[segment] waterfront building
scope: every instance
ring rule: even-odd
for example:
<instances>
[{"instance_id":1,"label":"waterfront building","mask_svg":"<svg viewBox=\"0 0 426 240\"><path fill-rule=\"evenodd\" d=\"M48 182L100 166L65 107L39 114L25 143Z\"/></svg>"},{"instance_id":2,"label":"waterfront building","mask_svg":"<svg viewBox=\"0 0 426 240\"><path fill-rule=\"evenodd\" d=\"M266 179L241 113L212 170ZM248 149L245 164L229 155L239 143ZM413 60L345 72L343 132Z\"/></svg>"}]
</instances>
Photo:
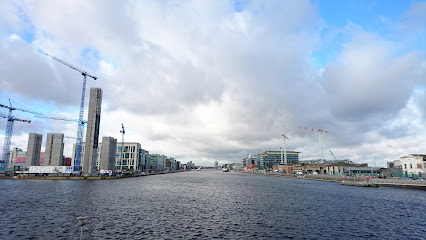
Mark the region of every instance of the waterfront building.
<instances>
[{"instance_id":1,"label":"waterfront building","mask_svg":"<svg viewBox=\"0 0 426 240\"><path fill-rule=\"evenodd\" d=\"M19 156L22 157L22 156L24 157L26 156L26 152L19 148L14 148L10 151L9 156L8 163L13 163L15 162L15 158Z\"/></svg>"},{"instance_id":2,"label":"waterfront building","mask_svg":"<svg viewBox=\"0 0 426 240\"><path fill-rule=\"evenodd\" d=\"M350 164L354 164L354 162L348 159L334 160L317 159L312 159L308 160L300 160L299 163L307 165L310 164L321 164L331 162L342 162Z\"/></svg>"},{"instance_id":3,"label":"waterfront building","mask_svg":"<svg viewBox=\"0 0 426 240\"><path fill-rule=\"evenodd\" d=\"M366 172L371 172L372 168L368 168L368 164L364 163L357 164L346 162L348 161L344 160L342 161L338 161L328 162L316 164L304 164L302 168L302 171L308 174L312 174L315 173L319 174L336 175L345 175L349 174L349 170L353 170L351 172L363 173Z\"/></svg>"},{"instance_id":4,"label":"waterfront building","mask_svg":"<svg viewBox=\"0 0 426 240\"><path fill-rule=\"evenodd\" d=\"M165 171L167 172L176 171L177 169L177 162L175 158L167 158L165 162Z\"/></svg>"},{"instance_id":5,"label":"waterfront building","mask_svg":"<svg viewBox=\"0 0 426 240\"><path fill-rule=\"evenodd\" d=\"M82 169L83 173L95 173L97 169L96 160L97 162L98 147L99 133L101 112L102 100L102 89L98 88L91 88L90 93L88 113L87 124L86 139L86 143L84 151L84 157L82 165Z\"/></svg>"},{"instance_id":6,"label":"waterfront building","mask_svg":"<svg viewBox=\"0 0 426 240\"><path fill-rule=\"evenodd\" d=\"M218 167L218 161L215 161L214 166L216 170Z\"/></svg>"},{"instance_id":7,"label":"waterfront building","mask_svg":"<svg viewBox=\"0 0 426 240\"><path fill-rule=\"evenodd\" d=\"M387 164L387 168L402 168L401 161L399 160L394 160L392 161L388 161Z\"/></svg>"},{"instance_id":8,"label":"waterfront building","mask_svg":"<svg viewBox=\"0 0 426 240\"><path fill-rule=\"evenodd\" d=\"M63 158L64 144L64 134L60 133L48 133L47 135L46 142L45 155L44 166L61 166L65 165L63 161L64 157Z\"/></svg>"},{"instance_id":9,"label":"waterfront building","mask_svg":"<svg viewBox=\"0 0 426 240\"><path fill-rule=\"evenodd\" d=\"M287 165L283 165L282 168L283 172L287 174L291 174L291 173L295 172L295 167L293 166ZM277 166L276 164L275 166Z\"/></svg>"},{"instance_id":10,"label":"waterfront building","mask_svg":"<svg viewBox=\"0 0 426 240\"><path fill-rule=\"evenodd\" d=\"M426 176L426 155L422 154L409 154L409 155L401 157L400 158L402 169L404 176L409 177L422 177Z\"/></svg>"},{"instance_id":11,"label":"waterfront building","mask_svg":"<svg viewBox=\"0 0 426 240\"><path fill-rule=\"evenodd\" d=\"M121 150L121 143L116 144L115 167L116 168L112 170L140 170L142 168L139 156L141 156L140 150L142 146L138 143L134 142L125 142L124 144L123 153ZM100 160L102 145L102 143L98 143L98 147L95 161L96 171L100 171ZM75 156L75 144L73 144L73 156ZM82 149L85 149L86 144L84 141L82 144ZM120 155L122 153L123 155L123 164L121 164L121 160ZM86 159L83 158L86 151L81 151L83 152L82 159ZM74 164L74 161L71 162Z\"/></svg>"},{"instance_id":12,"label":"waterfront building","mask_svg":"<svg viewBox=\"0 0 426 240\"><path fill-rule=\"evenodd\" d=\"M24 167L26 162L26 156L27 152L25 151L21 152L19 152L17 156L14 158L13 163L15 163ZM44 156L45 152L40 152L39 165L43 165L44 163Z\"/></svg>"},{"instance_id":13,"label":"waterfront building","mask_svg":"<svg viewBox=\"0 0 426 240\"><path fill-rule=\"evenodd\" d=\"M389 177L404 177L403 171L402 168L386 168L385 170L384 168L383 174L384 172L384 176Z\"/></svg>"},{"instance_id":14,"label":"waterfront building","mask_svg":"<svg viewBox=\"0 0 426 240\"><path fill-rule=\"evenodd\" d=\"M194 165L196 164L191 161L186 164L187 165L187 169L193 169L197 166Z\"/></svg>"},{"instance_id":15,"label":"waterfront building","mask_svg":"<svg viewBox=\"0 0 426 240\"><path fill-rule=\"evenodd\" d=\"M140 158L139 160L141 146L139 143L135 142L128 142L124 144L124 148L122 152L121 148L121 144L117 144L116 165L116 170L118 170L122 169L123 171L132 170L140 170ZM123 162L121 164L120 160L121 160L120 154L123 154L122 157Z\"/></svg>"},{"instance_id":16,"label":"waterfront building","mask_svg":"<svg viewBox=\"0 0 426 240\"><path fill-rule=\"evenodd\" d=\"M149 151L146 150L141 148L139 151L139 165L137 169L141 170L145 172L149 172L150 168L150 162Z\"/></svg>"},{"instance_id":17,"label":"waterfront building","mask_svg":"<svg viewBox=\"0 0 426 240\"><path fill-rule=\"evenodd\" d=\"M258 169L262 170L267 169L272 169L274 165L279 165L281 162L281 151L266 151L262 153L257 155L255 160L258 164ZM299 162L299 154L302 152L288 151L287 152L287 162L289 165L296 164Z\"/></svg>"},{"instance_id":18,"label":"waterfront building","mask_svg":"<svg viewBox=\"0 0 426 240\"><path fill-rule=\"evenodd\" d=\"M117 139L116 139L112 137L103 137L102 140L101 147L98 147L101 149L101 153L99 158L101 162L96 164L99 165L99 170L115 170L115 163L117 147Z\"/></svg>"},{"instance_id":19,"label":"waterfront building","mask_svg":"<svg viewBox=\"0 0 426 240\"><path fill-rule=\"evenodd\" d=\"M150 162L151 170L158 172L161 172L165 170L165 166L166 156L161 154L151 154L149 155L150 159Z\"/></svg>"},{"instance_id":20,"label":"waterfront building","mask_svg":"<svg viewBox=\"0 0 426 240\"><path fill-rule=\"evenodd\" d=\"M37 166L40 165L40 156L42 140L42 134L32 133L30 133L29 136L27 148L26 158L25 163L25 167L33 166Z\"/></svg>"}]
</instances>

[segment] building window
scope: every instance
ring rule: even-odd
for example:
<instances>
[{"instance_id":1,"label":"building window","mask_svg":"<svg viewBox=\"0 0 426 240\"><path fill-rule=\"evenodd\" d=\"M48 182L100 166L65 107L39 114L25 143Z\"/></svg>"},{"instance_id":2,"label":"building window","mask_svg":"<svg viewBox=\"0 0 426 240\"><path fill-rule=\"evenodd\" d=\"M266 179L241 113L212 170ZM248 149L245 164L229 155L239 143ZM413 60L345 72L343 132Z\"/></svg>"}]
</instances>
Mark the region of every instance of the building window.
<instances>
[{"instance_id":1,"label":"building window","mask_svg":"<svg viewBox=\"0 0 426 240\"><path fill-rule=\"evenodd\" d=\"M407 165L405 163L404 166L405 170L407 167Z\"/></svg>"},{"instance_id":2,"label":"building window","mask_svg":"<svg viewBox=\"0 0 426 240\"><path fill-rule=\"evenodd\" d=\"M412 169L413 168L411 163L410 165L410 169Z\"/></svg>"}]
</instances>

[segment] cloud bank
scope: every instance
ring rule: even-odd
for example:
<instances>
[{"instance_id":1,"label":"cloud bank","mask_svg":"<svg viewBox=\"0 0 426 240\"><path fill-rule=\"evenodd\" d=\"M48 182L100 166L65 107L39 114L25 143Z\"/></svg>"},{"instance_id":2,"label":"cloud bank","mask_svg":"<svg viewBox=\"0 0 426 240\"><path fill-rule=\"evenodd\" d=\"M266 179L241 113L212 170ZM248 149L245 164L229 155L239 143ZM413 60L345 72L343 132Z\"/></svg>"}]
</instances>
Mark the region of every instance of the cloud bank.
<instances>
[{"instance_id":1,"label":"cloud bank","mask_svg":"<svg viewBox=\"0 0 426 240\"><path fill-rule=\"evenodd\" d=\"M407 48L405 44L413 41L402 37L390 39L351 23L339 32L347 39L333 61L326 62L320 70L310 60L314 51L326 41L321 35L325 23L311 1L248 1L239 6L232 1L76 1L28 1L22 2L6 2L0 17L0 77L2 103L9 98L19 98L28 106L34 106L55 115L77 116L81 92L82 75L41 54L41 50L82 68L99 77L97 81L88 80L88 87L101 87L104 91L101 136L113 136L120 139L121 122L126 126L126 141L136 141L152 153L162 153L182 161L211 164L216 160L222 162L237 162L249 153L255 154L265 150L278 150L282 144L281 133L289 135L288 149L302 151L301 159L319 158L318 137L316 133L298 129L299 126L327 129L329 133L324 136L324 149L333 151L338 158L347 158L360 162L371 162L374 157L381 164L409 153L420 153L425 148L417 143L426 140L419 132L424 130L424 103L425 55L423 50ZM38 120L32 126L18 131L15 144L22 145L28 132L33 131L60 132L75 135L76 125ZM400 33L417 24L410 16L421 16L423 5L415 5L401 17L395 32ZM71 145L67 151L71 154Z\"/></svg>"}]
</instances>

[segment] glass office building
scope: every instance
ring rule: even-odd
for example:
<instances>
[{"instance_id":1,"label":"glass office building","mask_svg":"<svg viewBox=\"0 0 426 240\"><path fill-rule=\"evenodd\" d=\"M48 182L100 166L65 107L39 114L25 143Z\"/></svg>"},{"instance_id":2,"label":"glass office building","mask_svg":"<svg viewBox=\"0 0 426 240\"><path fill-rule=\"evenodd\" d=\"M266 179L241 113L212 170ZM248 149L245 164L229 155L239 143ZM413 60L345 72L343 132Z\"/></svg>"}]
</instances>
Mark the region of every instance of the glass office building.
<instances>
[{"instance_id":1,"label":"glass office building","mask_svg":"<svg viewBox=\"0 0 426 240\"><path fill-rule=\"evenodd\" d=\"M284 161L284 156L285 158L284 152L278 151L266 151L262 153L257 155L258 169L261 170L268 169L266 170L272 169L273 166L281 164L281 156L283 156L283 163ZM291 165L299 163L299 156L300 152L291 151L287 151L287 165Z\"/></svg>"}]
</instances>

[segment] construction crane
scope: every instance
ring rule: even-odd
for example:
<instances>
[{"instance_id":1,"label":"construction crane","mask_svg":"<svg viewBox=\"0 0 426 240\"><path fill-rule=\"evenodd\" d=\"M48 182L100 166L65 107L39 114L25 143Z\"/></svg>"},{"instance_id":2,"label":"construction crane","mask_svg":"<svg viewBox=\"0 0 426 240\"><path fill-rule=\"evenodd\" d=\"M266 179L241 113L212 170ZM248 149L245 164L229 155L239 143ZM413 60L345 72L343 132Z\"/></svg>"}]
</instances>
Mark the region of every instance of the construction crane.
<instances>
[{"instance_id":1,"label":"construction crane","mask_svg":"<svg viewBox=\"0 0 426 240\"><path fill-rule=\"evenodd\" d=\"M79 72L83 75L83 85L82 90L81 101L79 117L79 123L78 127L76 145L74 163L74 170L76 171L80 171L81 169L81 161L82 143L84 127L83 121L84 105L85 94L86 86L86 78L89 77L95 79L93 80L97 80L97 77L92 75L87 72L76 67L60 59L46 53L44 54L59 62Z\"/></svg>"},{"instance_id":2,"label":"construction crane","mask_svg":"<svg viewBox=\"0 0 426 240\"><path fill-rule=\"evenodd\" d=\"M66 136L64 136L64 138L71 139L78 139L76 137Z\"/></svg>"},{"instance_id":3,"label":"construction crane","mask_svg":"<svg viewBox=\"0 0 426 240\"><path fill-rule=\"evenodd\" d=\"M79 119L72 119L61 117L48 116L42 115L37 115L34 117L41 118L50 119L54 120L58 120L67 121L76 122L82 125L86 124L87 122L86 120L82 120L81 123ZM78 138L73 138L76 139Z\"/></svg>"},{"instance_id":4,"label":"construction crane","mask_svg":"<svg viewBox=\"0 0 426 240\"><path fill-rule=\"evenodd\" d=\"M319 139L320 151L320 155L322 161L324 159L323 154L323 146L322 135L323 133L327 134L328 131L321 129L317 129L304 127L300 127L298 128L310 131L317 131L318 133Z\"/></svg>"},{"instance_id":5,"label":"construction crane","mask_svg":"<svg viewBox=\"0 0 426 240\"><path fill-rule=\"evenodd\" d=\"M284 143L283 148L281 148L281 165L283 165L283 151L282 151L284 147L284 165L287 165L287 159L286 144L286 140L291 140L284 134L280 135L283 137Z\"/></svg>"},{"instance_id":6,"label":"construction crane","mask_svg":"<svg viewBox=\"0 0 426 240\"><path fill-rule=\"evenodd\" d=\"M331 150L330 151L330 152L336 162L337 162L337 159Z\"/></svg>"},{"instance_id":7,"label":"construction crane","mask_svg":"<svg viewBox=\"0 0 426 240\"><path fill-rule=\"evenodd\" d=\"M17 121L29 123L31 123L31 120L27 120L16 118L12 115L12 111L17 110L25 112L34 113L36 113L31 111L19 108L13 108L10 98L9 101L10 106L5 106L7 105L0 104L0 108L1 107L9 109L9 111L8 115L0 114L0 117L5 118L7 119L7 123L3 148L3 150L0 161L0 169L6 171L8 166L8 157L9 159L11 141L13 130L14 122Z\"/></svg>"},{"instance_id":8,"label":"construction crane","mask_svg":"<svg viewBox=\"0 0 426 240\"><path fill-rule=\"evenodd\" d=\"M125 131L123 123L122 124L122 130L120 130L120 132L122 135L121 151L120 158L120 169L122 173L123 164L124 144L124 139Z\"/></svg>"}]
</instances>

